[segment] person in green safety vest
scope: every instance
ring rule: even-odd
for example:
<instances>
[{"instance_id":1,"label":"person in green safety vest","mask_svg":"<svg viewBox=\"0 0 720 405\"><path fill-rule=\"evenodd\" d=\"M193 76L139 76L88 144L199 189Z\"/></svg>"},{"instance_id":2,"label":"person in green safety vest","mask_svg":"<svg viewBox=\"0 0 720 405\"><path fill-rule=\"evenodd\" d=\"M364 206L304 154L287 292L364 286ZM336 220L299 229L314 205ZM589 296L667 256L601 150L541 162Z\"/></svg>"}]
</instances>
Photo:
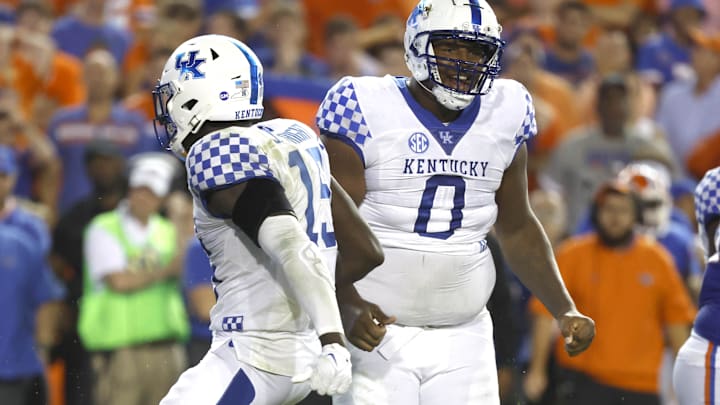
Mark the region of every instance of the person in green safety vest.
<instances>
[{"instance_id":1,"label":"person in green safety vest","mask_svg":"<svg viewBox=\"0 0 720 405\"><path fill-rule=\"evenodd\" d=\"M186 367L185 354L182 343L189 333L187 315L178 281L181 269L181 255L176 229L173 223L157 214L167 193L175 170L174 162L161 155L144 153L136 158L130 170L128 196L115 210L96 216L86 228L84 242L84 292L80 302L78 332L85 347L92 353L91 360L95 378L94 394L97 404L156 405Z\"/></svg>"}]
</instances>

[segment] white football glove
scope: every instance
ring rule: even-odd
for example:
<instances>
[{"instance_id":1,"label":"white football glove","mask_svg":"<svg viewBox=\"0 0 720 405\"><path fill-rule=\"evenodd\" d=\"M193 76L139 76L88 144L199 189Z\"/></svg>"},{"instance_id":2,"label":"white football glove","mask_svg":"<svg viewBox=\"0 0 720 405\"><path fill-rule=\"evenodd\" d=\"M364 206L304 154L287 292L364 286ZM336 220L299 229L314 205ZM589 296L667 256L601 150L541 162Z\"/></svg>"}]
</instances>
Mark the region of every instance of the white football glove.
<instances>
[{"instance_id":1,"label":"white football glove","mask_svg":"<svg viewBox=\"0 0 720 405\"><path fill-rule=\"evenodd\" d=\"M352 367L350 359L350 354L346 348L336 343L323 346L322 351L313 367L293 377L291 382L298 383L309 380L311 388L321 395L333 395L345 393L348 389L352 380Z\"/></svg>"}]
</instances>

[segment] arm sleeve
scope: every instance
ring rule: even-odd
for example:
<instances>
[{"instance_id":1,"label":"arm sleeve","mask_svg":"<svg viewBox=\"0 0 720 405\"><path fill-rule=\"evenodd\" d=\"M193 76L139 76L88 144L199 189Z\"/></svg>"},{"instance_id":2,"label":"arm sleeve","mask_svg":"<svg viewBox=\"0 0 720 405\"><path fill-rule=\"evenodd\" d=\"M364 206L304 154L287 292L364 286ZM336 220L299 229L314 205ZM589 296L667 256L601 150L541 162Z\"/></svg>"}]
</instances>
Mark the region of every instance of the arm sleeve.
<instances>
[{"instance_id":1,"label":"arm sleeve","mask_svg":"<svg viewBox=\"0 0 720 405\"><path fill-rule=\"evenodd\" d=\"M330 89L322 102L316 116L316 123L321 134L344 142L354 149L365 164L364 150L368 140L372 138L355 91L355 85L351 77L344 77Z\"/></svg>"},{"instance_id":2,"label":"arm sleeve","mask_svg":"<svg viewBox=\"0 0 720 405\"><path fill-rule=\"evenodd\" d=\"M206 136L194 144L189 153L186 160L189 187L192 192L200 197L203 202L208 191L225 188L256 178L276 178L272 171L268 157L249 137L231 133L218 132L211 135Z\"/></svg>"},{"instance_id":3,"label":"arm sleeve","mask_svg":"<svg viewBox=\"0 0 720 405\"><path fill-rule=\"evenodd\" d=\"M275 262L279 263L291 289L294 297L310 318L318 335L335 332L344 333L335 294L333 275L321 258L321 253L316 245L311 242L295 217L291 215L277 215L265 219L260 228L258 236L259 245Z\"/></svg>"},{"instance_id":4,"label":"arm sleeve","mask_svg":"<svg viewBox=\"0 0 720 405\"><path fill-rule=\"evenodd\" d=\"M127 268L128 262L122 247L119 242L110 234L98 226L91 223L88 227L84 237L84 255L86 266L86 270L93 282L100 282L107 275L117 272L122 272Z\"/></svg>"}]
</instances>

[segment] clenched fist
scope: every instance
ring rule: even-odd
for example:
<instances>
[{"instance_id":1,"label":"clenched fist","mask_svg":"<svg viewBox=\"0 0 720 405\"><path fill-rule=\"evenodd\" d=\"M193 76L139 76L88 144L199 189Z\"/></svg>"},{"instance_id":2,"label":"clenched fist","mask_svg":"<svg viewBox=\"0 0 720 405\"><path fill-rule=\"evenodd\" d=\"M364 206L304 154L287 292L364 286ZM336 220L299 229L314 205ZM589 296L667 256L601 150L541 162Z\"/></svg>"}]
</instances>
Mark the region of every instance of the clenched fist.
<instances>
[{"instance_id":1,"label":"clenched fist","mask_svg":"<svg viewBox=\"0 0 720 405\"><path fill-rule=\"evenodd\" d=\"M564 314L557 319L562 334L564 338L566 351L571 356L578 355L587 349L591 343L595 335L595 324L593 320L577 311L573 310Z\"/></svg>"}]
</instances>

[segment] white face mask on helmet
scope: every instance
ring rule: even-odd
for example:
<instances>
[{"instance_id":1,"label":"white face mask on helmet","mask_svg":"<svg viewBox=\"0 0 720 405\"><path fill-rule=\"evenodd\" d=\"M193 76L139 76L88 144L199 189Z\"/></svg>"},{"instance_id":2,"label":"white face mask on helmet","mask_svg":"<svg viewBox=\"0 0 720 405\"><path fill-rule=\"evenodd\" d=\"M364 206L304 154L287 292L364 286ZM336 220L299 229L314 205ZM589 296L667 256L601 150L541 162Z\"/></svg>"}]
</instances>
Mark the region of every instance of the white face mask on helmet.
<instances>
[{"instance_id":1,"label":"white face mask on helmet","mask_svg":"<svg viewBox=\"0 0 720 405\"><path fill-rule=\"evenodd\" d=\"M441 105L450 110L461 110L467 107L477 95L484 95L490 90L493 81L500 73L499 62L505 42L499 37L502 29L492 9L485 0L421 0L408 19L404 39L406 63L414 78L420 83L430 80L432 84L430 91ZM452 57L452 53L458 54L454 48L465 48L467 52L459 57ZM447 52L436 48L446 43Z\"/></svg>"},{"instance_id":2,"label":"white face mask on helmet","mask_svg":"<svg viewBox=\"0 0 720 405\"><path fill-rule=\"evenodd\" d=\"M159 83L153 92L155 109L155 130L158 140L163 148L170 150L182 160L187 153L182 142L191 134L196 133L206 121L230 121L259 120L263 114L263 68L259 60L252 50L240 41L223 35L203 35L191 39L178 46L165 64Z\"/></svg>"}]
</instances>

